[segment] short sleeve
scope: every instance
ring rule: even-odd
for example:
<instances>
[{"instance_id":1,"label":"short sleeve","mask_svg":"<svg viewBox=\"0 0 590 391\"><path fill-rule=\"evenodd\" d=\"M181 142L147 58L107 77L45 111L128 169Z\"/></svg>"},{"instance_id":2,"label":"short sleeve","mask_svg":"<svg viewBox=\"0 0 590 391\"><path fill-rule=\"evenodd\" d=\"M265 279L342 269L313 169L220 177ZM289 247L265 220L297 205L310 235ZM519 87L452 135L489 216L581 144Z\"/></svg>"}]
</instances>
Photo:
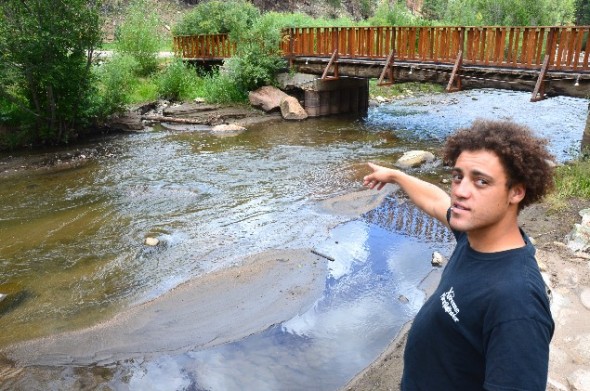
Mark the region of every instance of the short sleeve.
<instances>
[{"instance_id":1,"label":"short sleeve","mask_svg":"<svg viewBox=\"0 0 590 391\"><path fill-rule=\"evenodd\" d=\"M486 363L484 388L489 391L520 391L545 391L547 379L549 350L549 345L552 334L552 326L534 319L518 319L499 324L491 330L485 348Z\"/></svg>"}]
</instances>

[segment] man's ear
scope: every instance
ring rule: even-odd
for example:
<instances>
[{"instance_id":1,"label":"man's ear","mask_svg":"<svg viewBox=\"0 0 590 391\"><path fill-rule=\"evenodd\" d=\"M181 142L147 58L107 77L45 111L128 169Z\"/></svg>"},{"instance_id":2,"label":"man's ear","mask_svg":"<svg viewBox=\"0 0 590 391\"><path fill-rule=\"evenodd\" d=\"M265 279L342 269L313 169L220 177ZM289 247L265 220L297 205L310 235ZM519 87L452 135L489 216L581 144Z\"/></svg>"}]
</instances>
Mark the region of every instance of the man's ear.
<instances>
[{"instance_id":1,"label":"man's ear","mask_svg":"<svg viewBox=\"0 0 590 391\"><path fill-rule=\"evenodd\" d=\"M514 184L509 190L509 202L513 204L517 204L521 202L524 198L526 194L526 189L524 185L522 184Z\"/></svg>"}]
</instances>

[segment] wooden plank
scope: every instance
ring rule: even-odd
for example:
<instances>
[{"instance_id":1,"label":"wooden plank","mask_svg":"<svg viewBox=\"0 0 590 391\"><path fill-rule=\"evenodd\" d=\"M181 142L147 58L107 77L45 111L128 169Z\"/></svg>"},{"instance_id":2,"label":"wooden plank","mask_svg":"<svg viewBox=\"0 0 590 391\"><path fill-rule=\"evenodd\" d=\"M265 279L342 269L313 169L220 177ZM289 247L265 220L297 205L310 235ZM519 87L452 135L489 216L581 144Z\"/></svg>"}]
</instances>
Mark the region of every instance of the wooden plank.
<instances>
[{"instance_id":1,"label":"wooden plank","mask_svg":"<svg viewBox=\"0 0 590 391\"><path fill-rule=\"evenodd\" d=\"M576 40L574 57L572 66L573 70L577 70L578 67L581 66L581 59L584 30L580 28L578 28L576 34Z\"/></svg>"},{"instance_id":2,"label":"wooden plank","mask_svg":"<svg viewBox=\"0 0 590 391\"><path fill-rule=\"evenodd\" d=\"M586 43L585 53L582 66L584 70L588 70L590 69L589 65L590 49L590 28L588 28L584 30L587 38Z\"/></svg>"},{"instance_id":3,"label":"wooden plank","mask_svg":"<svg viewBox=\"0 0 590 391\"><path fill-rule=\"evenodd\" d=\"M450 79L446 88L446 92L451 92L461 90L461 79L458 72L462 64L462 51L459 51L452 71Z\"/></svg>"},{"instance_id":4,"label":"wooden plank","mask_svg":"<svg viewBox=\"0 0 590 391\"><path fill-rule=\"evenodd\" d=\"M325 80L329 78L332 79L336 79L339 77L338 72L338 66L337 62L338 58L338 51L334 50L330 59L321 77L322 80ZM329 70L332 65L334 65L334 75L328 78L328 74Z\"/></svg>"},{"instance_id":5,"label":"wooden plank","mask_svg":"<svg viewBox=\"0 0 590 391\"><path fill-rule=\"evenodd\" d=\"M412 27L410 31L410 39L411 55L411 59L416 61L417 57L417 32L416 27Z\"/></svg>"},{"instance_id":6,"label":"wooden plank","mask_svg":"<svg viewBox=\"0 0 590 391\"><path fill-rule=\"evenodd\" d=\"M564 55L564 51L567 45L567 31L563 29L559 29L559 42L558 53L555 66L558 69L562 69L562 62Z\"/></svg>"},{"instance_id":7,"label":"wooden plank","mask_svg":"<svg viewBox=\"0 0 590 391\"><path fill-rule=\"evenodd\" d=\"M548 67L549 69L549 64L550 56L547 54L545 57L544 61L531 98L530 101L533 102L544 99L544 80Z\"/></svg>"},{"instance_id":8,"label":"wooden plank","mask_svg":"<svg viewBox=\"0 0 590 391\"><path fill-rule=\"evenodd\" d=\"M379 78L377 84L379 86L385 86L390 85L394 83L394 77L393 66L395 50L393 49L388 56L387 61L386 59L385 65ZM389 79L386 81L384 81L386 76Z\"/></svg>"},{"instance_id":9,"label":"wooden plank","mask_svg":"<svg viewBox=\"0 0 590 391\"><path fill-rule=\"evenodd\" d=\"M573 28L567 32L569 33L567 60L566 67L571 69L573 61L573 57L575 53L575 36L576 30L577 29Z\"/></svg>"}]
</instances>

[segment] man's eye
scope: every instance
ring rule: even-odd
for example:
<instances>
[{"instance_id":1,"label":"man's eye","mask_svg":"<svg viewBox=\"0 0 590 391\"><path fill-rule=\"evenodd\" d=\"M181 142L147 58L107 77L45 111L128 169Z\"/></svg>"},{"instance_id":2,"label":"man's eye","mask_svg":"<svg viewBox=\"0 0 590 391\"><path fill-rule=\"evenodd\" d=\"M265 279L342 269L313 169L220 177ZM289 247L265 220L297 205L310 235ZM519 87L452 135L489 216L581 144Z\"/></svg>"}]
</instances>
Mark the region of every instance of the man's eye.
<instances>
[{"instance_id":1,"label":"man's eye","mask_svg":"<svg viewBox=\"0 0 590 391\"><path fill-rule=\"evenodd\" d=\"M457 173L451 175L451 181L457 183L458 183L463 179L462 175L461 175Z\"/></svg>"},{"instance_id":2,"label":"man's eye","mask_svg":"<svg viewBox=\"0 0 590 391\"><path fill-rule=\"evenodd\" d=\"M480 178L475 181L475 182L477 186L486 186L488 183L488 181L484 179Z\"/></svg>"}]
</instances>

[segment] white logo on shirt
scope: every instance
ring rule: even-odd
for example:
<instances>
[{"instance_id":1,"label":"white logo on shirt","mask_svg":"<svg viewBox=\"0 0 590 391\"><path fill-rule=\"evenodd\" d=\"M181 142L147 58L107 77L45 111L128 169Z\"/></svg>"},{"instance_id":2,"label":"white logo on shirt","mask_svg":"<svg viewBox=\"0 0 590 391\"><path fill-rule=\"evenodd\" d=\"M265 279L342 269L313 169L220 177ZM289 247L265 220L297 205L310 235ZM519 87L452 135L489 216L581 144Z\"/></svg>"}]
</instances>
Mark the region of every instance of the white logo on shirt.
<instances>
[{"instance_id":1,"label":"white logo on shirt","mask_svg":"<svg viewBox=\"0 0 590 391\"><path fill-rule=\"evenodd\" d=\"M454 300L455 293L454 292L454 287L450 287L449 291L445 292L440 296L442 304L442 308L448 313L455 322L459 322L457 315L460 311Z\"/></svg>"}]
</instances>

